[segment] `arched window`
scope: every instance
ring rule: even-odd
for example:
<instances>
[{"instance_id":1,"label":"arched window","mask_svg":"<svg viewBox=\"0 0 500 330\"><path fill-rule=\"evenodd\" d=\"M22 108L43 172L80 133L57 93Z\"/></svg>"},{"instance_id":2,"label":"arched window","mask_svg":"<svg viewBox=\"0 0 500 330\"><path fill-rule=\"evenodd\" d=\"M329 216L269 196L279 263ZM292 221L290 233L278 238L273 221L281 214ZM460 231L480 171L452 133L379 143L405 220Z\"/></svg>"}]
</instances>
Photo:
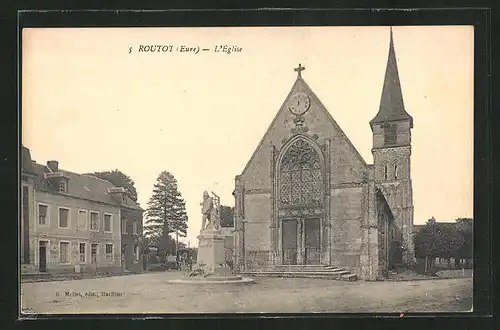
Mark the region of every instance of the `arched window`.
<instances>
[{"instance_id":1,"label":"arched window","mask_svg":"<svg viewBox=\"0 0 500 330\"><path fill-rule=\"evenodd\" d=\"M287 151L282 160L280 166L280 203L282 207L305 206L320 206L322 197L322 175L319 155L313 147L305 141L301 140L297 140Z\"/></svg>"},{"instance_id":2,"label":"arched window","mask_svg":"<svg viewBox=\"0 0 500 330\"><path fill-rule=\"evenodd\" d=\"M398 166L396 162L394 165L394 179L397 180L398 178Z\"/></svg>"},{"instance_id":3,"label":"arched window","mask_svg":"<svg viewBox=\"0 0 500 330\"><path fill-rule=\"evenodd\" d=\"M387 180L388 176L388 169L387 165L384 165L384 180Z\"/></svg>"}]
</instances>

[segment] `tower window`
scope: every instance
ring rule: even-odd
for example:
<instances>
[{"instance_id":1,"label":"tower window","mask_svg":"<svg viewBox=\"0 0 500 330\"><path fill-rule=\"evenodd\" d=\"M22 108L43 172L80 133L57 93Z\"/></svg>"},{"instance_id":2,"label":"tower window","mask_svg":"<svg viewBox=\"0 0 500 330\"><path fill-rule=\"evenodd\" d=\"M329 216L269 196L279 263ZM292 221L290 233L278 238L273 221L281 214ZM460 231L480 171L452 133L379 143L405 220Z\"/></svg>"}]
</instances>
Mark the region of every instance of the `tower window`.
<instances>
[{"instance_id":1,"label":"tower window","mask_svg":"<svg viewBox=\"0 0 500 330\"><path fill-rule=\"evenodd\" d=\"M388 170L387 165L384 165L384 180L387 180L388 174Z\"/></svg>"},{"instance_id":2,"label":"tower window","mask_svg":"<svg viewBox=\"0 0 500 330\"><path fill-rule=\"evenodd\" d=\"M385 145L389 145L396 144L397 138L397 131L396 133L397 125L395 124L385 124L384 126L383 124L384 134L384 143Z\"/></svg>"},{"instance_id":3,"label":"tower window","mask_svg":"<svg viewBox=\"0 0 500 330\"><path fill-rule=\"evenodd\" d=\"M398 168L397 164L394 164L394 178L397 179L398 179Z\"/></svg>"}]
</instances>

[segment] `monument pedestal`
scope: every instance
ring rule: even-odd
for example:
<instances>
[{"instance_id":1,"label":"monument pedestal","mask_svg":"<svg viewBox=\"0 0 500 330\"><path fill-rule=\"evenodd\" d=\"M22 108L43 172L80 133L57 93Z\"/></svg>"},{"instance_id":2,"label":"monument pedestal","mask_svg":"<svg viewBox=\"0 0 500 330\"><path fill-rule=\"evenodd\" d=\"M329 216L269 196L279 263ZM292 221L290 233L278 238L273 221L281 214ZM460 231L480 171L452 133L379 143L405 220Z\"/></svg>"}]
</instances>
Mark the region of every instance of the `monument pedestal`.
<instances>
[{"instance_id":1,"label":"monument pedestal","mask_svg":"<svg viewBox=\"0 0 500 330\"><path fill-rule=\"evenodd\" d=\"M233 274L232 270L226 266L224 243L225 238L220 229L220 205L219 198L213 193L215 200L216 209L213 210L212 199L205 190L202 212L203 216L202 221L202 226L205 227L205 221L209 220L210 228L201 230L198 239L197 263L198 267L183 278L169 280L168 283L189 284L229 284L254 283L254 280L250 278L243 278L242 276Z\"/></svg>"},{"instance_id":2,"label":"monument pedestal","mask_svg":"<svg viewBox=\"0 0 500 330\"><path fill-rule=\"evenodd\" d=\"M199 242L198 246L197 259L197 265L203 264L205 274L217 274L221 272L221 270L225 268L225 258L224 241L224 237L221 232L212 229L202 230L198 238Z\"/></svg>"},{"instance_id":3,"label":"monument pedestal","mask_svg":"<svg viewBox=\"0 0 500 330\"><path fill-rule=\"evenodd\" d=\"M254 280L250 278L245 278L239 275L235 275L225 264L224 235L219 231L210 229L206 230L203 230L198 237L199 242L198 246L197 261L198 266L203 266L203 273L196 276L189 276L182 279L177 279L169 280L168 283L187 284L231 284L254 283Z\"/></svg>"}]
</instances>

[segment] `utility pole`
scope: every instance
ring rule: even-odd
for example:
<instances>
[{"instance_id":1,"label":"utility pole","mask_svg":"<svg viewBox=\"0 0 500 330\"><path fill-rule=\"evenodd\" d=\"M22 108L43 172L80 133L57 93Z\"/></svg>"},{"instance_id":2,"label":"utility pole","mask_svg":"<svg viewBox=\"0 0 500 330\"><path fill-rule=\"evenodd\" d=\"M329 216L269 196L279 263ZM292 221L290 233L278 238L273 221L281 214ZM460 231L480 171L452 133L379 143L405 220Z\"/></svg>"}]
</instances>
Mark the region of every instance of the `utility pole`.
<instances>
[{"instance_id":1,"label":"utility pole","mask_svg":"<svg viewBox=\"0 0 500 330\"><path fill-rule=\"evenodd\" d=\"M176 230L176 239L175 252L177 256L178 242L178 230Z\"/></svg>"}]
</instances>

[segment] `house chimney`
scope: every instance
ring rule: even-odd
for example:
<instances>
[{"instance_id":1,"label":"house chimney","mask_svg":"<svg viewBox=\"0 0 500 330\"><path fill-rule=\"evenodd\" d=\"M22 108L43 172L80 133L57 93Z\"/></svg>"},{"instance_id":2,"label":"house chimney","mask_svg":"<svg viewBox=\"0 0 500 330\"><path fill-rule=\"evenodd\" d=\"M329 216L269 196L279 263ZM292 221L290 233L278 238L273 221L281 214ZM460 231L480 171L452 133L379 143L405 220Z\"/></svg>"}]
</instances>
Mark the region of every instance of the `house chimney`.
<instances>
[{"instance_id":1,"label":"house chimney","mask_svg":"<svg viewBox=\"0 0 500 330\"><path fill-rule=\"evenodd\" d=\"M47 161L47 167L53 172L57 172L58 170L58 161L53 160L51 161Z\"/></svg>"}]
</instances>

